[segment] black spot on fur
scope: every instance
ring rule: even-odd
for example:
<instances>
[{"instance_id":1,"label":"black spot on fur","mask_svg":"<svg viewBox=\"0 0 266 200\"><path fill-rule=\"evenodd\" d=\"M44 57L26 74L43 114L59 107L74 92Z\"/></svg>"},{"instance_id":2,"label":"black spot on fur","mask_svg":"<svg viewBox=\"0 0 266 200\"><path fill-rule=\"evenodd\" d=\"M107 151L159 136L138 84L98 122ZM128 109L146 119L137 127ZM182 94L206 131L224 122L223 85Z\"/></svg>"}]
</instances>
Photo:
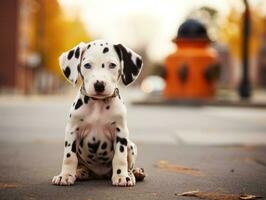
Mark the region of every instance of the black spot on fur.
<instances>
[{"instance_id":1,"label":"black spot on fur","mask_svg":"<svg viewBox=\"0 0 266 200\"><path fill-rule=\"evenodd\" d=\"M133 150L133 146L131 144L130 149Z\"/></svg>"},{"instance_id":2,"label":"black spot on fur","mask_svg":"<svg viewBox=\"0 0 266 200\"><path fill-rule=\"evenodd\" d=\"M79 128L76 128L76 131L79 131Z\"/></svg>"},{"instance_id":3,"label":"black spot on fur","mask_svg":"<svg viewBox=\"0 0 266 200\"><path fill-rule=\"evenodd\" d=\"M87 47L88 50L91 46L91 45L90 43Z\"/></svg>"},{"instance_id":4,"label":"black spot on fur","mask_svg":"<svg viewBox=\"0 0 266 200\"><path fill-rule=\"evenodd\" d=\"M70 113L69 117L71 118L72 115Z\"/></svg>"},{"instance_id":5,"label":"black spot on fur","mask_svg":"<svg viewBox=\"0 0 266 200\"><path fill-rule=\"evenodd\" d=\"M120 130L117 126L116 130L119 132L120 132Z\"/></svg>"},{"instance_id":6,"label":"black spot on fur","mask_svg":"<svg viewBox=\"0 0 266 200\"><path fill-rule=\"evenodd\" d=\"M110 124L113 125L117 122L114 121Z\"/></svg>"},{"instance_id":7,"label":"black spot on fur","mask_svg":"<svg viewBox=\"0 0 266 200\"><path fill-rule=\"evenodd\" d=\"M111 108L110 107L109 105L107 106L106 107L107 110Z\"/></svg>"},{"instance_id":8,"label":"black spot on fur","mask_svg":"<svg viewBox=\"0 0 266 200\"><path fill-rule=\"evenodd\" d=\"M127 146L127 139L126 138L122 138L118 136L117 136L116 140L117 144L118 142L122 144L123 145Z\"/></svg>"},{"instance_id":9,"label":"black spot on fur","mask_svg":"<svg viewBox=\"0 0 266 200\"><path fill-rule=\"evenodd\" d=\"M78 148L78 153L81 154L82 154L81 150L79 149Z\"/></svg>"},{"instance_id":10,"label":"black spot on fur","mask_svg":"<svg viewBox=\"0 0 266 200\"><path fill-rule=\"evenodd\" d=\"M129 182L130 180L130 178L128 177L126 177L126 181Z\"/></svg>"},{"instance_id":11,"label":"black spot on fur","mask_svg":"<svg viewBox=\"0 0 266 200\"><path fill-rule=\"evenodd\" d=\"M72 155L70 153L67 153L66 157L68 158Z\"/></svg>"},{"instance_id":12,"label":"black spot on fur","mask_svg":"<svg viewBox=\"0 0 266 200\"><path fill-rule=\"evenodd\" d=\"M85 96L84 97L84 103L87 104L90 98L91 97Z\"/></svg>"},{"instance_id":13,"label":"black spot on fur","mask_svg":"<svg viewBox=\"0 0 266 200\"><path fill-rule=\"evenodd\" d=\"M77 104L76 102L75 109L76 109L80 108L82 105L83 104L81 99L78 99Z\"/></svg>"},{"instance_id":14,"label":"black spot on fur","mask_svg":"<svg viewBox=\"0 0 266 200\"><path fill-rule=\"evenodd\" d=\"M68 142L66 140L65 143L65 148L67 146Z\"/></svg>"},{"instance_id":15,"label":"black spot on fur","mask_svg":"<svg viewBox=\"0 0 266 200\"><path fill-rule=\"evenodd\" d=\"M74 52L74 50L71 50L71 52L70 50L67 57L69 61L73 56Z\"/></svg>"},{"instance_id":16,"label":"black spot on fur","mask_svg":"<svg viewBox=\"0 0 266 200\"><path fill-rule=\"evenodd\" d=\"M117 174L120 174L121 173L121 169L117 169Z\"/></svg>"},{"instance_id":17,"label":"black spot on fur","mask_svg":"<svg viewBox=\"0 0 266 200\"><path fill-rule=\"evenodd\" d=\"M136 64L134 63L132 59L132 55L130 51L129 53L124 46L120 44L116 45L114 45L114 48L116 52L118 55L119 59L124 61L123 73L122 78L124 84L127 85L133 81L133 76L137 76L142 64L142 62L140 58L137 58L136 63Z\"/></svg>"},{"instance_id":18,"label":"black spot on fur","mask_svg":"<svg viewBox=\"0 0 266 200\"><path fill-rule=\"evenodd\" d=\"M72 144L71 151L74 153L76 153L76 140L74 140L74 142Z\"/></svg>"},{"instance_id":19,"label":"black spot on fur","mask_svg":"<svg viewBox=\"0 0 266 200\"><path fill-rule=\"evenodd\" d=\"M69 67L70 66L67 66L64 71L64 76L65 74L66 78L69 78L71 71Z\"/></svg>"},{"instance_id":20,"label":"black spot on fur","mask_svg":"<svg viewBox=\"0 0 266 200\"><path fill-rule=\"evenodd\" d=\"M83 147L83 143L84 139L82 138L80 142L80 146Z\"/></svg>"},{"instance_id":21,"label":"black spot on fur","mask_svg":"<svg viewBox=\"0 0 266 200\"><path fill-rule=\"evenodd\" d=\"M142 61L138 56L136 60L136 64L138 68L139 70L142 64Z\"/></svg>"},{"instance_id":22,"label":"black spot on fur","mask_svg":"<svg viewBox=\"0 0 266 200\"><path fill-rule=\"evenodd\" d=\"M104 142L101 147L101 149L106 149L107 148L107 144L108 143Z\"/></svg>"},{"instance_id":23,"label":"black spot on fur","mask_svg":"<svg viewBox=\"0 0 266 200\"><path fill-rule=\"evenodd\" d=\"M97 140L95 139L97 138L93 137L93 141Z\"/></svg>"},{"instance_id":24,"label":"black spot on fur","mask_svg":"<svg viewBox=\"0 0 266 200\"><path fill-rule=\"evenodd\" d=\"M95 153L96 153L99 147L100 143L100 141L99 141L95 143L88 143L88 145L90 152Z\"/></svg>"},{"instance_id":25,"label":"black spot on fur","mask_svg":"<svg viewBox=\"0 0 266 200\"><path fill-rule=\"evenodd\" d=\"M100 44L100 46L103 46L103 44Z\"/></svg>"},{"instance_id":26,"label":"black spot on fur","mask_svg":"<svg viewBox=\"0 0 266 200\"><path fill-rule=\"evenodd\" d=\"M106 46L103 50L103 53L107 53L109 50L108 46L107 48Z\"/></svg>"},{"instance_id":27,"label":"black spot on fur","mask_svg":"<svg viewBox=\"0 0 266 200\"><path fill-rule=\"evenodd\" d=\"M122 60L122 53L120 49L119 45L114 45L114 48L118 56L120 61Z\"/></svg>"},{"instance_id":28,"label":"black spot on fur","mask_svg":"<svg viewBox=\"0 0 266 200\"><path fill-rule=\"evenodd\" d=\"M124 152L124 146L120 145L120 151L121 153Z\"/></svg>"},{"instance_id":29,"label":"black spot on fur","mask_svg":"<svg viewBox=\"0 0 266 200\"><path fill-rule=\"evenodd\" d=\"M78 59L80 55L80 48L78 47L75 52L75 58L77 58Z\"/></svg>"},{"instance_id":30,"label":"black spot on fur","mask_svg":"<svg viewBox=\"0 0 266 200\"><path fill-rule=\"evenodd\" d=\"M104 64L102 64L102 68L104 68Z\"/></svg>"}]
</instances>

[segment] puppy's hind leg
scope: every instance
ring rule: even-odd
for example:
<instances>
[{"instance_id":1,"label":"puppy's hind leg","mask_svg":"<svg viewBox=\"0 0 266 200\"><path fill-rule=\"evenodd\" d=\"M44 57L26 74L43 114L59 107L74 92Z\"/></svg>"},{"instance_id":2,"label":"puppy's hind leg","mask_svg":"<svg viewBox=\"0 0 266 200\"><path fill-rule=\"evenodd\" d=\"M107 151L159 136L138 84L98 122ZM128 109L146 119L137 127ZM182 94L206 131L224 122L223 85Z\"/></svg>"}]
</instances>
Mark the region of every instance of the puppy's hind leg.
<instances>
[{"instance_id":1,"label":"puppy's hind leg","mask_svg":"<svg viewBox=\"0 0 266 200\"><path fill-rule=\"evenodd\" d=\"M79 163L76 171L76 179L79 181L85 181L93 178L91 172L92 171L88 171L90 170L82 164Z\"/></svg>"},{"instance_id":2,"label":"puppy's hind leg","mask_svg":"<svg viewBox=\"0 0 266 200\"><path fill-rule=\"evenodd\" d=\"M129 141L128 146L128 166L129 174L130 176L134 176L136 181L143 181L146 175L143 168L135 168L135 164L137 156L137 148L136 144L131 141Z\"/></svg>"}]
</instances>

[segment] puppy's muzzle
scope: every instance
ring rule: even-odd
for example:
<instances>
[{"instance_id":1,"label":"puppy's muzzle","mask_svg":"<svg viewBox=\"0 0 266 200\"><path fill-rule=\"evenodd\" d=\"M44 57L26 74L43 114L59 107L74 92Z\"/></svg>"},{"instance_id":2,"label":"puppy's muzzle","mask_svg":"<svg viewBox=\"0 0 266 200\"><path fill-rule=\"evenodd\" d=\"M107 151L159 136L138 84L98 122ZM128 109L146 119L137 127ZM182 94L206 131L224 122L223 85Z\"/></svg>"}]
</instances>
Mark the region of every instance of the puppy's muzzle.
<instances>
[{"instance_id":1,"label":"puppy's muzzle","mask_svg":"<svg viewBox=\"0 0 266 200\"><path fill-rule=\"evenodd\" d=\"M105 88L105 85L103 81L99 81L97 80L95 84L94 82L94 88L96 92L96 93L100 93L104 92Z\"/></svg>"}]
</instances>

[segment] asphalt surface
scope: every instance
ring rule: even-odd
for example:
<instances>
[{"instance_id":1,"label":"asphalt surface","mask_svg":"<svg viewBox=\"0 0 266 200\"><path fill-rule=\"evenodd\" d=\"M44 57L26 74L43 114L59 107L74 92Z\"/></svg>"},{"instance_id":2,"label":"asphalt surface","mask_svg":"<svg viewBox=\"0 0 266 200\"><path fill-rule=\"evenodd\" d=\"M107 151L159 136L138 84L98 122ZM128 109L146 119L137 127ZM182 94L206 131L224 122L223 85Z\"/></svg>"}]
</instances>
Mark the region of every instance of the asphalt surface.
<instances>
[{"instance_id":1,"label":"asphalt surface","mask_svg":"<svg viewBox=\"0 0 266 200\"><path fill-rule=\"evenodd\" d=\"M148 175L143 182L138 182L135 187L127 188L112 187L110 180L93 180L85 182L78 182L72 187L63 187L51 185L51 178L60 172L63 152L63 143L65 119L71 99L48 99L28 100L1 101L0 110L0 199L79 199L83 200L122 199L196 199L192 197L181 197L174 194L198 189L202 191L223 192L233 194L248 193L266 197L266 148L264 139L266 132L266 111L262 109L226 108L204 107L199 108L183 107L162 107L128 106L128 120L131 136L138 146L139 154L136 166L143 167ZM155 166L157 162L163 160L168 161L169 163L199 170L200 176L188 173L184 170L177 170L161 169Z\"/></svg>"},{"instance_id":2,"label":"asphalt surface","mask_svg":"<svg viewBox=\"0 0 266 200\"><path fill-rule=\"evenodd\" d=\"M111 186L111 181L105 180L78 182L73 186L67 187L63 187L51 185L51 178L59 172L62 158L62 149L63 144L37 143L7 144L1 142L0 147L1 170L0 177L1 182L0 193L0 199L74 199L72 200L122 199L191 199L188 197L178 197L174 194L199 189L202 191L221 192L238 194L241 193L249 193L266 197L266 166L265 147L196 147L186 146L178 147L174 145L153 145L145 144L139 145L139 157L137 165L144 168L148 176L143 182L138 182L136 186L131 188L120 188ZM161 160L165 160L171 163L198 169L203 174L200 176L188 175L169 171L158 168L154 165ZM14 189L3 186L3 183L14 185Z\"/></svg>"}]
</instances>

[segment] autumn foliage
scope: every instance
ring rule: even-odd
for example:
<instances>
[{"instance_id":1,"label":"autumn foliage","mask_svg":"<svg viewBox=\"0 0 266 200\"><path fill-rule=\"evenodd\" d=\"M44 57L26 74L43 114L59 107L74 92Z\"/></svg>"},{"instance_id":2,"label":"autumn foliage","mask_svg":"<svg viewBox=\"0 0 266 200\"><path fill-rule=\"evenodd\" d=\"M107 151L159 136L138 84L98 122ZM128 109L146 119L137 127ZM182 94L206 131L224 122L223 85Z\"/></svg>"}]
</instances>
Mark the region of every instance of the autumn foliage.
<instances>
[{"instance_id":1,"label":"autumn foliage","mask_svg":"<svg viewBox=\"0 0 266 200\"><path fill-rule=\"evenodd\" d=\"M62 9L57 1L43 0L38 0L38 7L36 15L36 35L35 42L36 46L36 51L40 53L41 57L41 66L57 74L61 74L58 64L58 58L61 53L71 48L81 41L89 41L89 38L83 25L78 16L73 19L67 19L64 15Z\"/></svg>"}]
</instances>

